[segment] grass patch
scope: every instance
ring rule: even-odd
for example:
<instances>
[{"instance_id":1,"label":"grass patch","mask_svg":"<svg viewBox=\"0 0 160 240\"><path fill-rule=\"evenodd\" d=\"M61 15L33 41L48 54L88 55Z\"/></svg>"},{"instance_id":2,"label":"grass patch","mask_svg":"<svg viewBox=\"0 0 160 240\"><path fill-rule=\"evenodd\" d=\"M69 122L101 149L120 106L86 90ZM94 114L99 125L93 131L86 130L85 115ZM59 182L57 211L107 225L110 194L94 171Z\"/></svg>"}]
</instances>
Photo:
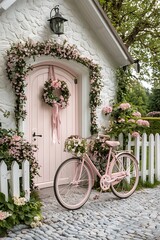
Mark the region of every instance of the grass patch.
<instances>
[{"instance_id":1,"label":"grass patch","mask_svg":"<svg viewBox=\"0 0 160 240\"><path fill-rule=\"evenodd\" d=\"M158 186L159 184L160 186L160 181L159 181L156 179L154 179L154 183L153 184L148 181L143 182L141 178L140 177L138 185L136 189L136 190L140 190L144 188L154 188Z\"/></svg>"}]
</instances>

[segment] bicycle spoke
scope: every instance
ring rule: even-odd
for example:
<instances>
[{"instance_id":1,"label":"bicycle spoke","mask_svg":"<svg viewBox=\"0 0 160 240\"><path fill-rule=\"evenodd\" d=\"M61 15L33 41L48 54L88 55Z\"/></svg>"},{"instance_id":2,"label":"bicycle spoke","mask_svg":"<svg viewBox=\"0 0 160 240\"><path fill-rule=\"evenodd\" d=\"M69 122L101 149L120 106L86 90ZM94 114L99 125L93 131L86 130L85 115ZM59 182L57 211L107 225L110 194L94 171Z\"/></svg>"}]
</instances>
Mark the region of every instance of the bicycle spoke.
<instances>
[{"instance_id":1,"label":"bicycle spoke","mask_svg":"<svg viewBox=\"0 0 160 240\"><path fill-rule=\"evenodd\" d=\"M115 183L114 181L111 185L111 189L113 193L117 196L121 198L125 198L131 195L135 190L138 183L138 177L139 179L138 172L138 166L136 161L132 155L128 153L121 153L118 158L112 163L111 168L111 172L112 180L115 175ZM123 178L123 174L124 172L124 176ZM122 179L121 177L122 175ZM117 176L117 180L116 178Z\"/></svg>"},{"instance_id":2,"label":"bicycle spoke","mask_svg":"<svg viewBox=\"0 0 160 240\"><path fill-rule=\"evenodd\" d=\"M82 165L80 159L76 158L72 158L67 160L59 167L59 168L56 174L54 183L54 187L55 195L60 204L64 207L70 209L77 209L83 205L87 200L90 194L92 186L91 176L90 172L85 164ZM65 183L63 184L62 185L63 178Z\"/></svg>"}]
</instances>

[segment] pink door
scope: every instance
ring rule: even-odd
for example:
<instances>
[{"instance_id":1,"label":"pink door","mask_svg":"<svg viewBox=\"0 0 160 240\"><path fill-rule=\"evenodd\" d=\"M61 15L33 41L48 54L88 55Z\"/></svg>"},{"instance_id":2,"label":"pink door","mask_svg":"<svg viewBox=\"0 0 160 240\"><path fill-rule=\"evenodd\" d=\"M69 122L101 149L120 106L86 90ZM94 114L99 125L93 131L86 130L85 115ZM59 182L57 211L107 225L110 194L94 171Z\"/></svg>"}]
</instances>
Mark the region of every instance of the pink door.
<instances>
[{"instance_id":1,"label":"pink door","mask_svg":"<svg viewBox=\"0 0 160 240\"><path fill-rule=\"evenodd\" d=\"M69 101L69 105L65 109L61 109L60 112L61 125L60 126L60 144L56 143L53 143L52 134L51 119L52 111L52 107L43 102L42 97L42 91L45 81L48 80L48 66L36 67L30 74L27 79L28 86L27 87L27 116L25 129L26 137L30 142L37 144L39 149L36 155L36 157L40 165L40 177L37 177L36 181L37 185L41 188L46 187L53 185L53 180L55 172L58 167L64 160L70 156L69 154L64 152L64 142L67 137L73 134L78 134L78 106L77 85L74 81L75 77L63 68L59 67L54 67L55 74L57 78L66 82L68 87L71 94ZM33 137L34 133L40 136Z\"/></svg>"}]
</instances>

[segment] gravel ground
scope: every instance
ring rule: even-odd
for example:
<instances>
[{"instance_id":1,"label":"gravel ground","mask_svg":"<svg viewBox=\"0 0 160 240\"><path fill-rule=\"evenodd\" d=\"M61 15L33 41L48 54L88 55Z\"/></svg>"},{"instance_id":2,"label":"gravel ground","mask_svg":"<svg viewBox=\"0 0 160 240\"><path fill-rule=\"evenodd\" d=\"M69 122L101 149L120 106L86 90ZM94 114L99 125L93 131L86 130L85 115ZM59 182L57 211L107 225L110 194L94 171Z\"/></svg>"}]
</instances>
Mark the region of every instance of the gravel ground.
<instances>
[{"instance_id":1,"label":"gravel ground","mask_svg":"<svg viewBox=\"0 0 160 240\"><path fill-rule=\"evenodd\" d=\"M130 197L128 199L120 200L111 193L109 192L101 194L99 200L92 200L97 192L93 190L89 200L81 209L73 211L69 211L61 207L55 199L51 188L41 190L40 195L43 201L43 211L44 221L43 226L31 229L23 225L19 225L9 232L9 236L2 239L9 240L13 239L18 240L76 240L78 239L83 240L155 240L160 240L160 185L156 188L152 189L145 189L136 192Z\"/></svg>"}]
</instances>

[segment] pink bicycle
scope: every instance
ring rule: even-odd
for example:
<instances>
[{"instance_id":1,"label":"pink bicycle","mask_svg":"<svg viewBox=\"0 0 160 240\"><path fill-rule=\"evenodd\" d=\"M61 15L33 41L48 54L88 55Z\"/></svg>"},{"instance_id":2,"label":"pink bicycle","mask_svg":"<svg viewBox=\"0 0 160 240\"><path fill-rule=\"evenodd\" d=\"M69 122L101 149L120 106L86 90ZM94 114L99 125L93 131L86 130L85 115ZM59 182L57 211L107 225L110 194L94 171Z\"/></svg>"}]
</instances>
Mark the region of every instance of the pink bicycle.
<instances>
[{"instance_id":1,"label":"pink bicycle","mask_svg":"<svg viewBox=\"0 0 160 240\"><path fill-rule=\"evenodd\" d=\"M88 199L95 181L95 177L97 174L100 179L100 183L101 191L107 191L110 187L114 195L120 198L126 198L132 195L136 189L138 182L139 178L139 174L138 163L136 159L132 154L127 151L116 152L115 149L120 143L117 141L109 141L107 140L105 141L109 148L109 152L106 158L106 165L105 174L101 175L100 173L93 163L88 153L86 153L81 157L73 157L66 160L60 165L56 172L54 180L54 192L57 199L60 204L65 208L72 210L78 209L84 205ZM101 135L104 137L106 135Z\"/></svg>"}]
</instances>

